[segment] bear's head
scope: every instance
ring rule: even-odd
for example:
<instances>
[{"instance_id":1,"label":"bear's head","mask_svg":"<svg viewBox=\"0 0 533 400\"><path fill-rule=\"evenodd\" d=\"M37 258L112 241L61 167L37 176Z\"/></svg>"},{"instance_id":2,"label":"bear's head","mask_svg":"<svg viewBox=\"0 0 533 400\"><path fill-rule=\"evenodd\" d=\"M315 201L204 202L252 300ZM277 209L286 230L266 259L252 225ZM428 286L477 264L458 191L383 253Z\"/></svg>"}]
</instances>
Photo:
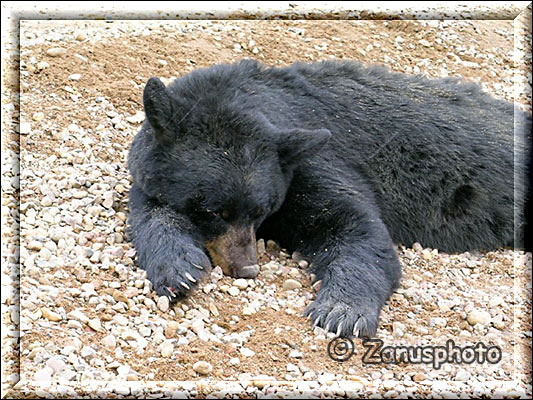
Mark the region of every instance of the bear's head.
<instances>
[{"instance_id":1,"label":"bear's head","mask_svg":"<svg viewBox=\"0 0 533 400\"><path fill-rule=\"evenodd\" d=\"M158 78L151 78L146 84L143 97L146 121L131 147L128 164L133 180L148 197L172 208L178 213L186 216L193 226L193 234L203 243L215 265L220 265L226 274L236 277L252 278L258 274L255 232L262 222L281 207L299 159L325 143L331 134L327 129L308 130L295 128L280 129L267 120L260 110L244 110L232 101L208 94L192 100L175 89L171 91Z\"/></svg>"}]
</instances>

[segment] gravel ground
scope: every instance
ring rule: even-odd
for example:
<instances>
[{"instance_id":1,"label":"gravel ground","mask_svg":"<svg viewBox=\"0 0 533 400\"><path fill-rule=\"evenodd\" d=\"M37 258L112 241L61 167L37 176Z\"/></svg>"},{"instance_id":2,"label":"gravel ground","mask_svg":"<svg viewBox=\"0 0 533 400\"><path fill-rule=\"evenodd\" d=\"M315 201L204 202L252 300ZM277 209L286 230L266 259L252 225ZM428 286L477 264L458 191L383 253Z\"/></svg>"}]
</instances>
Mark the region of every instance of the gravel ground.
<instances>
[{"instance_id":1,"label":"gravel ground","mask_svg":"<svg viewBox=\"0 0 533 400\"><path fill-rule=\"evenodd\" d=\"M109 21L21 21L20 35L20 127L3 118L2 179L2 224L14 228L20 212L20 306L12 294L18 283L8 267L18 259L17 236L2 234L2 321L8 332L2 339L2 393L14 397L160 397L286 397L295 396L323 397L354 396L396 398L434 396L449 398L475 396L515 398L531 396L531 254L509 250L451 255L418 246L397 248L405 271L402 284L384 309L377 337L390 345L444 345L449 338L464 347L480 342L501 348L503 357L498 364L445 364L438 370L429 365L366 365L361 362L365 349L357 339L353 358L343 364L328 358L327 347L332 335L311 326L300 314L316 295L305 272L307 262L265 238L258 243L262 271L256 280L225 278L218 267L191 298L171 308L166 297L155 296L143 270L135 268L135 252L124 235L130 181L126 165L129 144L144 119L141 103L143 85L151 75L167 81L197 68L248 57L279 66L296 61L345 58L386 65L394 70L434 77L459 75L482 84L487 91L531 110L531 15L518 17L522 24L504 21L184 21L177 22ZM5 75L1 109L10 117L18 112L11 96L17 84ZM9 162L19 154L20 139L20 172ZM20 379L16 392L7 390ZM17 58L4 61L12 68Z\"/></svg>"}]
</instances>

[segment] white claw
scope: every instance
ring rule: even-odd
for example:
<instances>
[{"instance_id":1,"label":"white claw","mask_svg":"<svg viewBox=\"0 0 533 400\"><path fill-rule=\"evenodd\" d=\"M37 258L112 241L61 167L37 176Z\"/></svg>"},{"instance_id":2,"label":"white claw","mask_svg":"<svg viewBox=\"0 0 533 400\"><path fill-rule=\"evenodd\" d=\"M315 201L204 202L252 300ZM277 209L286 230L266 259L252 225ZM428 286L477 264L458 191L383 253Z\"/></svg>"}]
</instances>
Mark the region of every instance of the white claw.
<instances>
[{"instance_id":1,"label":"white claw","mask_svg":"<svg viewBox=\"0 0 533 400\"><path fill-rule=\"evenodd\" d=\"M192 265L198 269L202 270L205 269L201 266L197 264L192 263Z\"/></svg>"},{"instance_id":2,"label":"white claw","mask_svg":"<svg viewBox=\"0 0 533 400\"><path fill-rule=\"evenodd\" d=\"M322 281L323 280L319 280L317 281L312 284L312 288L315 290L317 290L317 289L320 285Z\"/></svg>"},{"instance_id":3,"label":"white claw","mask_svg":"<svg viewBox=\"0 0 533 400\"><path fill-rule=\"evenodd\" d=\"M171 297L176 297L176 294L170 289L172 288L166 287L167 291L170 293Z\"/></svg>"},{"instance_id":4,"label":"white claw","mask_svg":"<svg viewBox=\"0 0 533 400\"><path fill-rule=\"evenodd\" d=\"M355 337L357 337L359 336L360 326L363 322L363 321L360 317L355 324L354 326L353 333Z\"/></svg>"},{"instance_id":5,"label":"white claw","mask_svg":"<svg viewBox=\"0 0 533 400\"><path fill-rule=\"evenodd\" d=\"M322 317L318 316L313 323L314 326L318 326L318 324L321 318Z\"/></svg>"},{"instance_id":6,"label":"white claw","mask_svg":"<svg viewBox=\"0 0 533 400\"><path fill-rule=\"evenodd\" d=\"M342 330L343 322L340 322L338 327L337 330L336 335L337 337L341 335L340 334Z\"/></svg>"},{"instance_id":7,"label":"white claw","mask_svg":"<svg viewBox=\"0 0 533 400\"><path fill-rule=\"evenodd\" d=\"M190 287L185 283L180 281L179 283L185 288L188 290L190 290Z\"/></svg>"},{"instance_id":8,"label":"white claw","mask_svg":"<svg viewBox=\"0 0 533 400\"><path fill-rule=\"evenodd\" d=\"M330 329L330 323L329 321L326 325L326 327L324 328L328 333L330 331L329 327Z\"/></svg>"},{"instance_id":9,"label":"white claw","mask_svg":"<svg viewBox=\"0 0 533 400\"><path fill-rule=\"evenodd\" d=\"M196 279L194 279L188 272L186 273L185 274L185 275L187 278L188 279L192 282L195 283L197 282Z\"/></svg>"}]
</instances>

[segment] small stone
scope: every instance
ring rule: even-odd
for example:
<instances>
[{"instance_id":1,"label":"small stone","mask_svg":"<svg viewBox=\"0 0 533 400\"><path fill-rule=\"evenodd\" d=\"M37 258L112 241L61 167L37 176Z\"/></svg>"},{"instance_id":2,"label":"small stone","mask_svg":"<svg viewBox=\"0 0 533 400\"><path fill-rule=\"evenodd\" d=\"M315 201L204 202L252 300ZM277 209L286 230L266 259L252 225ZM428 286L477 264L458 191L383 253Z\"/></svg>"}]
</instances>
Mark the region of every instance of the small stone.
<instances>
[{"instance_id":1,"label":"small stone","mask_svg":"<svg viewBox=\"0 0 533 400\"><path fill-rule=\"evenodd\" d=\"M283 284L283 290L291 290L298 289L302 287L301 283L293 279L287 279Z\"/></svg>"},{"instance_id":2,"label":"small stone","mask_svg":"<svg viewBox=\"0 0 533 400\"><path fill-rule=\"evenodd\" d=\"M95 331L100 332L103 330L100 319L99 318L96 318L89 320L88 325L90 327L95 330Z\"/></svg>"},{"instance_id":3,"label":"small stone","mask_svg":"<svg viewBox=\"0 0 533 400\"><path fill-rule=\"evenodd\" d=\"M193 366L193 370L202 375L207 375L212 372L213 368L211 364L205 361L197 361Z\"/></svg>"},{"instance_id":4,"label":"small stone","mask_svg":"<svg viewBox=\"0 0 533 400\"><path fill-rule=\"evenodd\" d=\"M240 350L240 352L243 356L247 357L251 357L255 355L255 352L248 348L244 347L243 346Z\"/></svg>"},{"instance_id":5,"label":"small stone","mask_svg":"<svg viewBox=\"0 0 533 400\"><path fill-rule=\"evenodd\" d=\"M36 68L39 70L41 70L45 69L49 67L49 63L45 62L46 61L42 61L36 64Z\"/></svg>"},{"instance_id":6,"label":"small stone","mask_svg":"<svg viewBox=\"0 0 533 400\"><path fill-rule=\"evenodd\" d=\"M54 374L61 372L65 367L66 365L64 361L59 357L51 357L46 363L47 366L52 369Z\"/></svg>"},{"instance_id":7,"label":"small stone","mask_svg":"<svg viewBox=\"0 0 533 400\"><path fill-rule=\"evenodd\" d=\"M127 365L121 365L121 366L117 368L117 372L119 377L126 377L130 372L131 368Z\"/></svg>"},{"instance_id":8,"label":"small stone","mask_svg":"<svg viewBox=\"0 0 533 400\"><path fill-rule=\"evenodd\" d=\"M128 298L126 294L118 290L114 290L112 296L115 301L120 302L120 301L126 303L127 305L128 301Z\"/></svg>"},{"instance_id":9,"label":"small stone","mask_svg":"<svg viewBox=\"0 0 533 400\"><path fill-rule=\"evenodd\" d=\"M148 337L150 336L152 331L150 327L142 326L144 327L139 328L139 333L144 337Z\"/></svg>"},{"instance_id":10,"label":"small stone","mask_svg":"<svg viewBox=\"0 0 533 400\"><path fill-rule=\"evenodd\" d=\"M72 133L78 133L80 130L79 126L73 123L68 125L67 130Z\"/></svg>"},{"instance_id":11,"label":"small stone","mask_svg":"<svg viewBox=\"0 0 533 400\"><path fill-rule=\"evenodd\" d=\"M426 376L424 374L420 373L415 373L417 374L413 375L412 379L414 382L418 382L422 381L426 379Z\"/></svg>"},{"instance_id":12,"label":"small stone","mask_svg":"<svg viewBox=\"0 0 533 400\"><path fill-rule=\"evenodd\" d=\"M80 354L82 358L93 358L96 354L96 352L92 347L88 346L84 346L81 350L81 352Z\"/></svg>"},{"instance_id":13,"label":"small stone","mask_svg":"<svg viewBox=\"0 0 533 400\"><path fill-rule=\"evenodd\" d=\"M325 384L331 382L335 380L335 374L329 373L322 373L318 378L318 382L321 384Z\"/></svg>"},{"instance_id":14,"label":"small stone","mask_svg":"<svg viewBox=\"0 0 533 400\"><path fill-rule=\"evenodd\" d=\"M399 338L404 336L405 329L405 325L400 322L393 322L393 326L392 324L393 330L393 336Z\"/></svg>"},{"instance_id":15,"label":"small stone","mask_svg":"<svg viewBox=\"0 0 533 400\"><path fill-rule=\"evenodd\" d=\"M79 321L71 319L72 320L68 320L67 324L67 328L77 329L81 329L83 327L81 323Z\"/></svg>"},{"instance_id":16,"label":"small stone","mask_svg":"<svg viewBox=\"0 0 533 400\"><path fill-rule=\"evenodd\" d=\"M472 335L469 331L465 330L463 330L459 333L459 337L472 337Z\"/></svg>"},{"instance_id":17,"label":"small stone","mask_svg":"<svg viewBox=\"0 0 533 400\"><path fill-rule=\"evenodd\" d=\"M127 396L129 396L131 391L130 392L130 388L126 386L118 386L113 389L113 391L116 393L120 395Z\"/></svg>"},{"instance_id":18,"label":"small stone","mask_svg":"<svg viewBox=\"0 0 533 400\"><path fill-rule=\"evenodd\" d=\"M237 287L233 286L228 289L228 293L232 296L234 296L234 297L239 295L240 291Z\"/></svg>"},{"instance_id":19,"label":"small stone","mask_svg":"<svg viewBox=\"0 0 533 400\"><path fill-rule=\"evenodd\" d=\"M29 134L31 131L31 124L28 122L21 122L19 128L19 133L22 134Z\"/></svg>"},{"instance_id":20,"label":"small stone","mask_svg":"<svg viewBox=\"0 0 533 400\"><path fill-rule=\"evenodd\" d=\"M51 321L56 322L62 320L62 316L57 313L47 308L44 307L40 309L43 317Z\"/></svg>"},{"instance_id":21,"label":"small stone","mask_svg":"<svg viewBox=\"0 0 533 400\"><path fill-rule=\"evenodd\" d=\"M110 334L103 338L101 342L104 346L108 348L113 349L116 347L116 340L114 335Z\"/></svg>"},{"instance_id":22,"label":"small stone","mask_svg":"<svg viewBox=\"0 0 533 400\"><path fill-rule=\"evenodd\" d=\"M423 248L420 243L416 242L412 245L412 249L417 252L421 252L423 249Z\"/></svg>"},{"instance_id":23,"label":"small stone","mask_svg":"<svg viewBox=\"0 0 533 400\"><path fill-rule=\"evenodd\" d=\"M248 283L246 279L244 279L240 278L242 279L237 279L233 281L233 286L237 287L238 289L243 290L247 288L248 287Z\"/></svg>"},{"instance_id":24,"label":"small stone","mask_svg":"<svg viewBox=\"0 0 533 400\"><path fill-rule=\"evenodd\" d=\"M122 332L121 337L125 340L137 340L139 337L138 333L132 330L126 330Z\"/></svg>"},{"instance_id":25,"label":"small stone","mask_svg":"<svg viewBox=\"0 0 533 400\"><path fill-rule=\"evenodd\" d=\"M467 317L467 320L470 325L474 325L478 324L485 325L487 324L492 320L489 312L477 309L472 309L474 310L471 310Z\"/></svg>"},{"instance_id":26,"label":"small stone","mask_svg":"<svg viewBox=\"0 0 533 400\"><path fill-rule=\"evenodd\" d=\"M174 349L174 347L172 343L169 343L165 342L161 347L161 355L164 357L168 357L173 353Z\"/></svg>"},{"instance_id":27,"label":"small stone","mask_svg":"<svg viewBox=\"0 0 533 400\"><path fill-rule=\"evenodd\" d=\"M75 40L79 41L83 41L87 39L87 36L82 32L78 32L75 37Z\"/></svg>"},{"instance_id":28,"label":"small stone","mask_svg":"<svg viewBox=\"0 0 533 400\"><path fill-rule=\"evenodd\" d=\"M126 117L126 121L133 124L138 124L142 123L145 119L145 113L141 111L137 111L135 115Z\"/></svg>"},{"instance_id":29,"label":"small stone","mask_svg":"<svg viewBox=\"0 0 533 400\"><path fill-rule=\"evenodd\" d=\"M259 239L257 242L257 251L258 255L263 255L266 251L265 243L264 239Z\"/></svg>"},{"instance_id":30,"label":"small stone","mask_svg":"<svg viewBox=\"0 0 533 400\"><path fill-rule=\"evenodd\" d=\"M390 380L384 380L382 383L383 388L386 390L391 390L396 386L398 382L394 380Z\"/></svg>"},{"instance_id":31,"label":"small stone","mask_svg":"<svg viewBox=\"0 0 533 400\"><path fill-rule=\"evenodd\" d=\"M52 57L60 57L66 54L67 52L67 50L63 48L51 48L47 50L46 49L46 54Z\"/></svg>"},{"instance_id":32,"label":"small stone","mask_svg":"<svg viewBox=\"0 0 533 400\"><path fill-rule=\"evenodd\" d=\"M68 319L72 319L77 320L83 323L87 323L89 322L89 318L82 312L78 310L74 310L66 314Z\"/></svg>"},{"instance_id":33,"label":"small stone","mask_svg":"<svg viewBox=\"0 0 533 400\"><path fill-rule=\"evenodd\" d=\"M144 301L144 303L148 308L153 309L155 306L155 304L153 300L149 298L145 298Z\"/></svg>"},{"instance_id":34,"label":"small stone","mask_svg":"<svg viewBox=\"0 0 533 400\"><path fill-rule=\"evenodd\" d=\"M103 200L102 204L105 208L110 209L113 205L114 201L114 197L113 192L106 192L103 197L104 197L104 202Z\"/></svg>"},{"instance_id":35,"label":"small stone","mask_svg":"<svg viewBox=\"0 0 533 400\"><path fill-rule=\"evenodd\" d=\"M303 355L301 351L295 350L294 350L290 352L289 357L292 358L302 358Z\"/></svg>"},{"instance_id":36,"label":"small stone","mask_svg":"<svg viewBox=\"0 0 533 400\"><path fill-rule=\"evenodd\" d=\"M430 321L429 325L432 326L438 326L443 327L447 326L447 319L442 317L434 317L436 318L431 318Z\"/></svg>"},{"instance_id":37,"label":"small stone","mask_svg":"<svg viewBox=\"0 0 533 400\"><path fill-rule=\"evenodd\" d=\"M160 311L164 312L168 311L170 305L169 298L166 296L160 296L157 302L157 306Z\"/></svg>"},{"instance_id":38,"label":"small stone","mask_svg":"<svg viewBox=\"0 0 533 400\"><path fill-rule=\"evenodd\" d=\"M456 374L455 376L455 380L458 381L467 381L470 379L471 375L469 372L464 369L459 369Z\"/></svg>"},{"instance_id":39,"label":"small stone","mask_svg":"<svg viewBox=\"0 0 533 400\"><path fill-rule=\"evenodd\" d=\"M252 315L256 313L257 312L255 308L250 306L245 306L243 309L243 315Z\"/></svg>"},{"instance_id":40,"label":"small stone","mask_svg":"<svg viewBox=\"0 0 533 400\"><path fill-rule=\"evenodd\" d=\"M48 207L52 205L52 201L49 196L44 196L41 200L41 206L46 207Z\"/></svg>"},{"instance_id":41,"label":"small stone","mask_svg":"<svg viewBox=\"0 0 533 400\"><path fill-rule=\"evenodd\" d=\"M71 74L70 76L69 74L69 79L75 81L79 81L81 78L81 74Z\"/></svg>"},{"instance_id":42,"label":"small stone","mask_svg":"<svg viewBox=\"0 0 533 400\"><path fill-rule=\"evenodd\" d=\"M61 354L67 356L72 353L76 351L76 347L71 345L68 345L64 347L60 350Z\"/></svg>"},{"instance_id":43,"label":"small stone","mask_svg":"<svg viewBox=\"0 0 533 400\"><path fill-rule=\"evenodd\" d=\"M28 245L28 249L32 250L39 251L43 248L43 243L39 241L35 240L33 241L31 241Z\"/></svg>"},{"instance_id":44,"label":"small stone","mask_svg":"<svg viewBox=\"0 0 533 400\"><path fill-rule=\"evenodd\" d=\"M39 121L43 120L45 116L43 112L37 112L32 115L32 119L35 121Z\"/></svg>"},{"instance_id":45,"label":"small stone","mask_svg":"<svg viewBox=\"0 0 533 400\"><path fill-rule=\"evenodd\" d=\"M240 364L240 359L236 357L229 359L229 364L235 366Z\"/></svg>"},{"instance_id":46,"label":"small stone","mask_svg":"<svg viewBox=\"0 0 533 400\"><path fill-rule=\"evenodd\" d=\"M167 323L167 327L165 331L165 335L167 338L171 338L174 337L179 327L179 323L175 321L168 321Z\"/></svg>"},{"instance_id":47,"label":"small stone","mask_svg":"<svg viewBox=\"0 0 533 400\"><path fill-rule=\"evenodd\" d=\"M44 260L47 261L52 257L52 253L51 252L48 248L44 247L45 248L42 248L39 254L39 257Z\"/></svg>"},{"instance_id":48,"label":"small stone","mask_svg":"<svg viewBox=\"0 0 533 400\"><path fill-rule=\"evenodd\" d=\"M208 308L209 306L209 310L213 316L217 317L219 316L219 312L216 306L213 302L210 302Z\"/></svg>"},{"instance_id":49,"label":"small stone","mask_svg":"<svg viewBox=\"0 0 533 400\"><path fill-rule=\"evenodd\" d=\"M33 376L33 380L36 381L50 381L53 373L53 370L49 367L44 367L44 368L37 371Z\"/></svg>"}]
</instances>

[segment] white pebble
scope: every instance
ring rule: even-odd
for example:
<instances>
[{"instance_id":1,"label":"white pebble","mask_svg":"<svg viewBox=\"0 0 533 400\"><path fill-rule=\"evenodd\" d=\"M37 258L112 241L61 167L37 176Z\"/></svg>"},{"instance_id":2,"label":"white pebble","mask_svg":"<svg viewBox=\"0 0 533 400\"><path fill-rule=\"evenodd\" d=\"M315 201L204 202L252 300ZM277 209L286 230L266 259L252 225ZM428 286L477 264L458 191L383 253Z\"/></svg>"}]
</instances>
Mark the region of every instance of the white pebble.
<instances>
[{"instance_id":1,"label":"white pebble","mask_svg":"<svg viewBox=\"0 0 533 400\"><path fill-rule=\"evenodd\" d=\"M31 124L28 122L22 122L20 123L19 132L21 134L29 134L31 131Z\"/></svg>"},{"instance_id":2,"label":"white pebble","mask_svg":"<svg viewBox=\"0 0 533 400\"><path fill-rule=\"evenodd\" d=\"M46 54L52 57L59 57L65 55L67 52L67 50L63 48L51 48L46 51Z\"/></svg>"},{"instance_id":3,"label":"white pebble","mask_svg":"<svg viewBox=\"0 0 533 400\"><path fill-rule=\"evenodd\" d=\"M203 375L208 375L213 369L212 365L209 363L205 361L197 361L193 366L193 370Z\"/></svg>"},{"instance_id":4,"label":"white pebble","mask_svg":"<svg viewBox=\"0 0 533 400\"><path fill-rule=\"evenodd\" d=\"M248 283L246 279L244 279L240 278L233 281L233 286L237 287L238 289L243 290L247 288L248 287Z\"/></svg>"},{"instance_id":5,"label":"white pebble","mask_svg":"<svg viewBox=\"0 0 533 400\"><path fill-rule=\"evenodd\" d=\"M492 320L489 312L477 309L473 309L467 316L467 320L470 325L474 325L478 324L485 325L487 324Z\"/></svg>"},{"instance_id":6,"label":"white pebble","mask_svg":"<svg viewBox=\"0 0 533 400\"><path fill-rule=\"evenodd\" d=\"M164 312L168 311L170 305L169 300L170 299L166 296L160 296L157 303L157 306L160 311Z\"/></svg>"},{"instance_id":7,"label":"white pebble","mask_svg":"<svg viewBox=\"0 0 533 400\"><path fill-rule=\"evenodd\" d=\"M36 381L50 381L53 373L53 370L49 367L45 367L42 369L37 371L33 376L33 380Z\"/></svg>"},{"instance_id":8,"label":"white pebble","mask_svg":"<svg viewBox=\"0 0 533 400\"><path fill-rule=\"evenodd\" d=\"M283 290L291 290L298 289L302 287L301 283L293 279L287 279L283 284Z\"/></svg>"},{"instance_id":9,"label":"white pebble","mask_svg":"<svg viewBox=\"0 0 533 400\"><path fill-rule=\"evenodd\" d=\"M244 347L243 346L240 350L240 352L243 356L247 357L251 357L255 355L255 352L248 348Z\"/></svg>"}]
</instances>

